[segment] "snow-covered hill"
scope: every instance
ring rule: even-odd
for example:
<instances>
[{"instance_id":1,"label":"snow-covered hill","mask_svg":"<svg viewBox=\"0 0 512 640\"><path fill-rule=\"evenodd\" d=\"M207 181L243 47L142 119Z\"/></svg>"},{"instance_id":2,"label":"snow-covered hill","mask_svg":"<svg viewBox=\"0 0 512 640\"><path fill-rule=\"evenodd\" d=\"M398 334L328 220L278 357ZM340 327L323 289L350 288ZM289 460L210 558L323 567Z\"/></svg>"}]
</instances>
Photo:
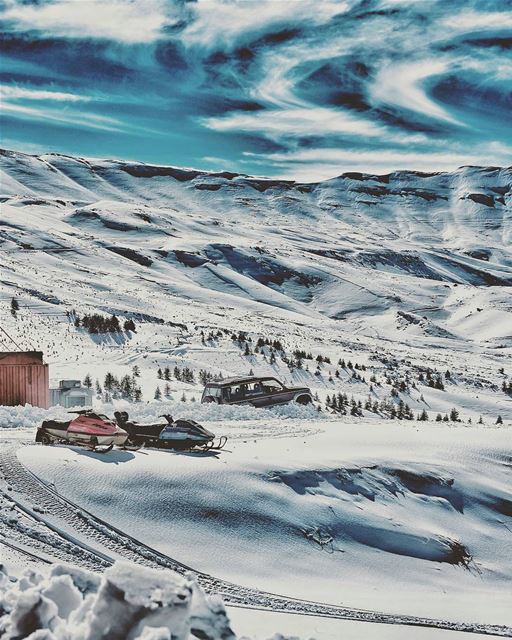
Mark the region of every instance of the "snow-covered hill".
<instances>
[{"instance_id":1,"label":"snow-covered hill","mask_svg":"<svg viewBox=\"0 0 512 640\"><path fill-rule=\"evenodd\" d=\"M21 446L32 442L34 428L49 412L31 407L0 407L2 433L0 523L8 553L22 562L70 561L99 571L119 557L158 566L177 561L203 572L202 579L230 603L253 607L265 588L287 597L319 599L322 607L347 605L392 614L436 617L454 622L509 625L510 547L509 435L512 413L512 169L465 167L451 173L399 172L384 176L350 173L325 182L309 184L107 160L88 160L58 155L32 156L4 150L0 189L0 350L17 346L43 350L53 380L91 376L97 409L109 414L121 404L137 419L150 420L164 413L198 420L230 441L219 457L149 450L112 452L103 456L76 448ZM264 409L200 404L204 377L252 372L311 387L316 403ZM260 639L270 626L320 638L337 638L351 630L313 617L303 620L271 617L285 609L265 595L263 609L275 612L255 625L250 610L230 608L240 630ZM121 382L105 388L107 372ZM50 415L65 417L65 408L50 408ZM367 632L368 637L382 637L380 627Z\"/></svg>"},{"instance_id":2,"label":"snow-covered hill","mask_svg":"<svg viewBox=\"0 0 512 640\"><path fill-rule=\"evenodd\" d=\"M404 171L381 176L350 173L325 182L308 184L109 160L89 160L53 154L34 156L4 150L2 154L0 241L2 260L0 283L0 323L21 346L41 348L51 365L51 378L83 377L88 372L102 382L107 369L121 376L140 366L144 400L152 398L157 385L156 368L180 366L212 373L275 373L287 380L308 384L319 391L321 400L327 393L344 391L362 400L371 392L378 401L389 395L385 383L390 374L417 383L421 367L443 374L446 369L456 372L443 393L423 384L403 398L413 409L446 412L454 405L466 410L466 417L512 417L509 398L500 388L511 381L507 361L512 351L512 169L464 167L455 172L428 174ZM300 369L279 358L270 365L268 348L255 353L230 337L241 332L253 339L280 339L288 360L295 349L330 356L332 364L305 360ZM97 313L135 319L137 331L90 335L74 323L73 309L79 315ZM341 359L354 359L368 368L364 383L353 377L353 371L335 364ZM169 389L175 395L194 387L172 380ZM9 308L13 296L21 308L14 317ZM372 372L384 386L368 384Z\"/></svg>"}]
</instances>

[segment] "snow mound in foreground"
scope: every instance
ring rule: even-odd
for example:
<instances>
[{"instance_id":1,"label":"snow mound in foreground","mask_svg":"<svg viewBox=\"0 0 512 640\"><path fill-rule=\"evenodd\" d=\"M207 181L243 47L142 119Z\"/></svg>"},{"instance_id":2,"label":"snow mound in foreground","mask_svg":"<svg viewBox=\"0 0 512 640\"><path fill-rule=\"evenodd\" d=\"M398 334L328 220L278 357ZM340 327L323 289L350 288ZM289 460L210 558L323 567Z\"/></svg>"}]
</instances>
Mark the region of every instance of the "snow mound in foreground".
<instances>
[{"instance_id":1,"label":"snow mound in foreground","mask_svg":"<svg viewBox=\"0 0 512 640\"><path fill-rule=\"evenodd\" d=\"M94 408L97 412L112 416L114 411L122 409L128 411L131 418L143 422L157 422L163 414L168 414L181 419L192 419L198 421L217 421L224 420L237 421L256 420L267 421L272 418L291 419L313 419L317 420L329 417L324 413L320 412L312 405L305 406L295 403L280 405L267 409L257 408L248 405L244 406L175 402L156 402L135 404L120 400L113 404L97 403ZM39 427L42 421L50 419L69 420L73 417L69 409L62 407L53 407L47 410L27 405L21 406L0 406L0 428L11 428L15 427L34 428Z\"/></svg>"},{"instance_id":2,"label":"snow mound in foreground","mask_svg":"<svg viewBox=\"0 0 512 640\"><path fill-rule=\"evenodd\" d=\"M156 570L125 562L117 562L101 576L78 568L58 564L53 565L47 577L31 569L15 583L0 569L0 636L6 640L22 638L29 640L190 640L197 637L206 640L235 640L221 597L207 596L191 575L184 577L170 570Z\"/></svg>"}]
</instances>

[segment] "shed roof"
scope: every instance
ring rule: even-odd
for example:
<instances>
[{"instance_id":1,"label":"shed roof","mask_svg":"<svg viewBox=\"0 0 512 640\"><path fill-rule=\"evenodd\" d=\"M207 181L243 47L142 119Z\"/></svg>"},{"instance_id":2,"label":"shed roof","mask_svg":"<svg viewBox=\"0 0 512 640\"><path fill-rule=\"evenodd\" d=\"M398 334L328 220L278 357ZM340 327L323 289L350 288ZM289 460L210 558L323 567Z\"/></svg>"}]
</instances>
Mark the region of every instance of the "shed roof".
<instances>
[{"instance_id":1,"label":"shed roof","mask_svg":"<svg viewBox=\"0 0 512 640\"><path fill-rule=\"evenodd\" d=\"M43 365L43 353L40 351L15 351L13 352L0 352L0 366L5 365L25 365L36 364Z\"/></svg>"}]
</instances>

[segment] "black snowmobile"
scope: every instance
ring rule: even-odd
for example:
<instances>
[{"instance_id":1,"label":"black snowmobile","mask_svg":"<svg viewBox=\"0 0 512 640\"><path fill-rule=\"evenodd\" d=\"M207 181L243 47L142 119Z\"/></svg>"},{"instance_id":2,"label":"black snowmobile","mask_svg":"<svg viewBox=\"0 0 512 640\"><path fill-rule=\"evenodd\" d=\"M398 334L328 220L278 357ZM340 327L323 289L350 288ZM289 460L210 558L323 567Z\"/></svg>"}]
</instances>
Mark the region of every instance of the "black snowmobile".
<instances>
[{"instance_id":1,"label":"black snowmobile","mask_svg":"<svg viewBox=\"0 0 512 640\"><path fill-rule=\"evenodd\" d=\"M217 451L223 449L227 441L227 436L222 436L216 442L214 434L193 420L175 420L169 415L162 415L166 422L149 424L141 424L129 420L128 412L117 410L114 414L118 425L128 433L127 443L128 447L140 448L140 446L183 450Z\"/></svg>"}]
</instances>

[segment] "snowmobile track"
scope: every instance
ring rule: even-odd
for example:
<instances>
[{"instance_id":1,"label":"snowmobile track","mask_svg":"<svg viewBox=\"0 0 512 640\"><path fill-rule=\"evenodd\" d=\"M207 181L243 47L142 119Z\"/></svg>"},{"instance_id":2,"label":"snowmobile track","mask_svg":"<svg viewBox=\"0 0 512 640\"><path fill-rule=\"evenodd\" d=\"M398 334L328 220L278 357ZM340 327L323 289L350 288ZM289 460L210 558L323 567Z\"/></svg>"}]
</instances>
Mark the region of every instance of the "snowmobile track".
<instances>
[{"instance_id":1,"label":"snowmobile track","mask_svg":"<svg viewBox=\"0 0 512 640\"><path fill-rule=\"evenodd\" d=\"M34 553L30 552L22 547L16 544L9 542L4 539L0 540L0 544L13 550L33 560L46 564L52 564L51 561Z\"/></svg>"},{"instance_id":2,"label":"snowmobile track","mask_svg":"<svg viewBox=\"0 0 512 640\"><path fill-rule=\"evenodd\" d=\"M461 623L404 615L397 615L327 604L283 596L237 585L200 572L161 553L81 508L59 495L56 490L39 479L21 464L16 455L17 446L10 446L0 452L0 471L8 485L25 496L25 503L37 504L39 510L35 513L10 493L5 496L14 503L18 509L46 526L56 535L61 536L67 561L101 572L118 557L154 568L169 568L182 574L192 572L207 592L220 594L228 605L237 607L376 623L426 627L483 634L491 636L512 637L512 626ZM33 548L36 541L39 550L43 550L41 543L48 548L49 542L36 539L17 529L16 533L24 534L23 544ZM47 519L46 514L65 523L65 531ZM13 543L12 547L28 555L32 554ZM61 553L51 553L47 555L61 558ZM73 530L75 535L71 536L66 530ZM110 556L104 553L103 549L109 549ZM76 554L72 553L74 547Z\"/></svg>"}]
</instances>

